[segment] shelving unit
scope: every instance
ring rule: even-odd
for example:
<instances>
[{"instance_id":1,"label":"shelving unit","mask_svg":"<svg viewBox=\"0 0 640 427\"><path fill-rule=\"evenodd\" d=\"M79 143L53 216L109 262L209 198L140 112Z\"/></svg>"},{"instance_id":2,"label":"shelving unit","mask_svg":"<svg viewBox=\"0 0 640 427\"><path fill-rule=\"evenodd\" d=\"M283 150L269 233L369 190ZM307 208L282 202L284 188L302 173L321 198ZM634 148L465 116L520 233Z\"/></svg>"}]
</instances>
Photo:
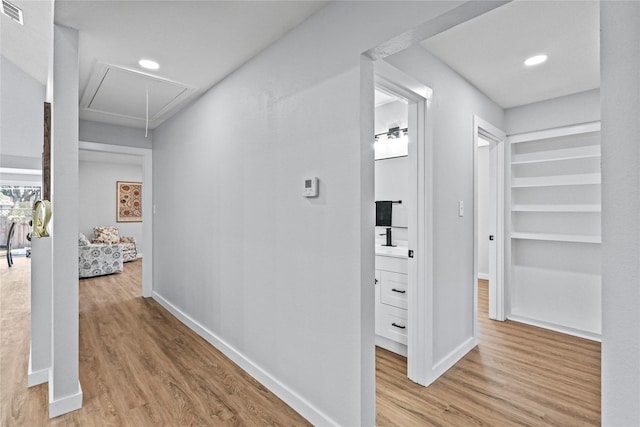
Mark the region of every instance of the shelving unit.
<instances>
[{"instance_id":1,"label":"shelving unit","mask_svg":"<svg viewBox=\"0 0 640 427\"><path fill-rule=\"evenodd\" d=\"M587 243L601 243L601 239L600 236L575 235L565 234L538 233L511 232L511 239L536 240L562 242Z\"/></svg>"},{"instance_id":2,"label":"shelving unit","mask_svg":"<svg viewBox=\"0 0 640 427\"><path fill-rule=\"evenodd\" d=\"M580 125L539 131L511 136L511 217L510 314L511 318L582 336L597 339L601 331L600 296L600 245L601 241L600 220L601 213L600 192L601 177L600 168L600 123L589 123Z\"/></svg>"},{"instance_id":3,"label":"shelving unit","mask_svg":"<svg viewBox=\"0 0 640 427\"><path fill-rule=\"evenodd\" d=\"M512 212L601 212L601 204L568 204L564 205L554 204L549 204L527 205L521 204L512 206Z\"/></svg>"}]
</instances>

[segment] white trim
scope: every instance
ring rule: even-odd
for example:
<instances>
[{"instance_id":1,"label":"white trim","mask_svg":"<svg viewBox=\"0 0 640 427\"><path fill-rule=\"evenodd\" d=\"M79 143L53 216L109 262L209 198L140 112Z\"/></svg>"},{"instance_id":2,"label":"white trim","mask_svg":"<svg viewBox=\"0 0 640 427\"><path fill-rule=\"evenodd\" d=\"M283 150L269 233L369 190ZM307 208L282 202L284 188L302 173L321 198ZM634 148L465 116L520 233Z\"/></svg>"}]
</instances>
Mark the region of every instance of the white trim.
<instances>
[{"instance_id":1,"label":"white trim","mask_svg":"<svg viewBox=\"0 0 640 427\"><path fill-rule=\"evenodd\" d=\"M16 168L4 167L0 167L0 173L4 174L8 174L27 175L42 176L42 171L39 169L30 169Z\"/></svg>"},{"instance_id":2,"label":"white trim","mask_svg":"<svg viewBox=\"0 0 640 427\"><path fill-rule=\"evenodd\" d=\"M143 245L147 251L147 257L143 258L142 271L143 278L142 283L142 296L147 298L152 296L153 288L153 191L152 156L152 149L90 142L84 141L79 141L79 150L93 151L122 154L125 154L142 157L143 177L143 219L142 223L143 231Z\"/></svg>"},{"instance_id":3,"label":"white trim","mask_svg":"<svg viewBox=\"0 0 640 427\"><path fill-rule=\"evenodd\" d=\"M473 115L473 134L474 172L473 177L474 199L474 240L473 244L474 250L473 271L474 307L474 331L473 336L477 338L479 334L478 311L478 290L476 285L480 275L478 268L478 181L478 138L481 133L495 145L495 170L491 170L495 177L495 199L490 202L495 204L491 211L495 211L495 247L493 256L490 256L490 260L495 258L495 277L492 281L491 273L485 280L489 280L489 318L497 320L504 321L506 312L505 305L505 248L508 237L505 232L506 205L505 175L507 167L506 162L506 133L480 117ZM490 265L490 274L492 269Z\"/></svg>"},{"instance_id":4,"label":"white trim","mask_svg":"<svg viewBox=\"0 0 640 427\"><path fill-rule=\"evenodd\" d=\"M382 60L375 62L375 85L407 99L409 110L409 198L408 202L409 224L409 249L414 250L414 258L408 258L409 271L408 278L408 320L409 327L407 353L407 377L416 383L427 386L432 373L433 343L433 251L432 246L433 212L433 169L432 165L433 157L432 119L429 99L432 95L432 89Z\"/></svg>"},{"instance_id":5,"label":"white trim","mask_svg":"<svg viewBox=\"0 0 640 427\"><path fill-rule=\"evenodd\" d=\"M152 298L156 301L180 321L207 341L235 363L246 372L276 395L314 425L333 426L338 426L339 424L317 408L311 403L292 390L239 351L185 313L154 291Z\"/></svg>"},{"instance_id":6,"label":"white trim","mask_svg":"<svg viewBox=\"0 0 640 427\"><path fill-rule=\"evenodd\" d=\"M464 342L435 364L431 373L429 384L433 383L437 379L460 360L470 351L478 345L478 341L476 337L470 337Z\"/></svg>"},{"instance_id":7,"label":"white trim","mask_svg":"<svg viewBox=\"0 0 640 427\"><path fill-rule=\"evenodd\" d=\"M376 85L388 90L392 93L401 95L406 98L417 102L422 99L431 100L433 93L432 89L410 76L399 70L383 60L375 61L375 76L374 80Z\"/></svg>"},{"instance_id":8,"label":"white trim","mask_svg":"<svg viewBox=\"0 0 640 427\"><path fill-rule=\"evenodd\" d=\"M43 369L37 371L33 371L32 366L32 361L31 348L30 350L28 370L28 381L27 383L28 387L31 387L48 382L49 380L49 374L50 370L49 368Z\"/></svg>"},{"instance_id":9,"label":"white trim","mask_svg":"<svg viewBox=\"0 0 640 427\"><path fill-rule=\"evenodd\" d=\"M78 384L78 392L69 396L53 401L49 400L49 418L53 418L82 408L83 392L79 381ZM49 396L53 396L52 387L53 382L49 380Z\"/></svg>"},{"instance_id":10,"label":"white trim","mask_svg":"<svg viewBox=\"0 0 640 427\"><path fill-rule=\"evenodd\" d=\"M600 334L588 332L543 321L532 319L525 316L521 316L516 314L511 313L507 316L508 320L533 326L550 330L569 335L598 342L601 342L601 336Z\"/></svg>"},{"instance_id":11,"label":"white trim","mask_svg":"<svg viewBox=\"0 0 640 427\"><path fill-rule=\"evenodd\" d=\"M375 335L375 345L382 348L392 352L407 357L407 345L389 339L379 335Z\"/></svg>"},{"instance_id":12,"label":"white trim","mask_svg":"<svg viewBox=\"0 0 640 427\"><path fill-rule=\"evenodd\" d=\"M125 67L106 63L96 63L81 98L79 107L81 111L88 111L101 114L105 114L112 117L117 117L129 120L133 122L144 123L145 119L140 117L90 108L93 99L97 94L109 70L116 70L155 81L168 84L183 89L180 93L154 115L148 119L151 128L153 129L168 119L168 114L172 109L189 101L199 92L195 87L169 79L160 77L134 68Z\"/></svg>"},{"instance_id":13,"label":"white trim","mask_svg":"<svg viewBox=\"0 0 640 427\"><path fill-rule=\"evenodd\" d=\"M517 134L509 135L509 140L512 144L558 137L564 136L568 136L583 133L596 132L601 130L601 125L600 121L574 125L548 129Z\"/></svg>"},{"instance_id":14,"label":"white trim","mask_svg":"<svg viewBox=\"0 0 640 427\"><path fill-rule=\"evenodd\" d=\"M481 280L489 280L489 275L488 273L484 273L478 272L477 274L477 278Z\"/></svg>"}]
</instances>

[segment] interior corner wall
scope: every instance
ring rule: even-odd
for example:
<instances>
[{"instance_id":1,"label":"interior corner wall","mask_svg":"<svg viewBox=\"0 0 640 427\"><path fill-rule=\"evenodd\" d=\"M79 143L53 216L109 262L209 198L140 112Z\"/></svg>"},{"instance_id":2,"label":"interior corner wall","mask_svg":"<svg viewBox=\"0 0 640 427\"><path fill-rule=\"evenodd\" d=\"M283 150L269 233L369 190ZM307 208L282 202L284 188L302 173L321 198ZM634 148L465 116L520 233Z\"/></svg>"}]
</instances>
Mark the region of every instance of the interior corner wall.
<instances>
[{"instance_id":1,"label":"interior corner wall","mask_svg":"<svg viewBox=\"0 0 640 427\"><path fill-rule=\"evenodd\" d=\"M10 168L35 169L41 169L42 165L41 156L43 144L43 124L44 116L45 86L19 68L15 64L5 57L1 55L0 64L2 71L0 75L1 98L0 155L0 166Z\"/></svg>"},{"instance_id":2,"label":"interior corner wall","mask_svg":"<svg viewBox=\"0 0 640 427\"><path fill-rule=\"evenodd\" d=\"M126 181L143 182L142 166L133 164L123 164L88 161L79 161L79 230L90 239L94 238L93 228L97 226L114 226L118 228L120 236L133 236L136 240L136 248L139 255L144 252L143 241L142 222L116 222L116 181Z\"/></svg>"},{"instance_id":3,"label":"interior corner wall","mask_svg":"<svg viewBox=\"0 0 640 427\"><path fill-rule=\"evenodd\" d=\"M152 148L153 131L149 130L147 138L145 135L145 130L141 128L135 128L85 120L80 120L79 125L79 137L80 141L100 143L141 148Z\"/></svg>"},{"instance_id":4,"label":"interior corner wall","mask_svg":"<svg viewBox=\"0 0 640 427\"><path fill-rule=\"evenodd\" d=\"M602 151L602 241L603 266L602 273L603 297L602 382L602 426L640 426L640 292L640 192L637 187L640 180L640 123L638 117L640 107L640 2L606 2L600 2L601 43Z\"/></svg>"},{"instance_id":5,"label":"interior corner wall","mask_svg":"<svg viewBox=\"0 0 640 427\"><path fill-rule=\"evenodd\" d=\"M600 89L593 89L588 91L577 93L526 105L505 109L505 132L510 135L560 127L592 122L600 120Z\"/></svg>"},{"instance_id":6,"label":"interior corner wall","mask_svg":"<svg viewBox=\"0 0 640 427\"><path fill-rule=\"evenodd\" d=\"M155 130L153 139L154 228L163 232L154 234L154 297L183 320L249 370L315 424L373 425L375 421L374 398L360 384L373 384L373 297L374 247L363 249L363 223L373 225L373 214L363 220L361 207L373 200L373 187L360 182L374 173L362 173L361 159L369 153L373 162L373 146L360 147L361 105L360 57L363 52L461 5L455 2L332 2ZM450 228L464 223L462 230L455 229L453 241L463 247L442 255L443 270L451 270L456 277L441 277L443 287L472 287L472 214L462 220L451 221ZM456 172L466 166L472 171L472 115L469 111L466 152L457 141L452 152L443 153L442 170L452 163ZM455 213L458 198L472 201L472 181L469 175L466 183L437 181L453 191ZM301 195L304 177L319 176L319 197L308 199ZM472 326L467 317L452 320L457 339ZM501 125L501 110L484 115ZM175 225L183 220L193 225L193 233ZM371 311L362 309L363 301L371 301ZM362 195L361 188L372 190Z\"/></svg>"},{"instance_id":7,"label":"interior corner wall","mask_svg":"<svg viewBox=\"0 0 640 427\"><path fill-rule=\"evenodd\" d=\"M433 289L434 366L444 363L466 343L474 337L474 287L473 279L474 223L473 215L474 189L474 131L473 120L475 114L499 128L503 128L504 116L503 110L459 75L420 46L416 45L385 59L392 65L430 87L434 91L431 106L433 114L434 169L433 174L433 246L434 256ZM458 216L458 201L464 201L465 213L463 217Z\"/></svg>"},{"instance_id":8,"label":"interior corner wall","mask_svg":"<svg viewBox=\"0 0 640 427\"><path fill-rule=\"evenodd\" d=\"M52 216L53 268L52 317L51 321L52 335L52 366L49 378L49 416L54 417L82 407L82 392L79 381L79 300L78 277L78 138L78 81L79 77L78 56L78 31L73 29L56 25L54 29L54 61L52 123Z\"/></svg>"}]
</instances>

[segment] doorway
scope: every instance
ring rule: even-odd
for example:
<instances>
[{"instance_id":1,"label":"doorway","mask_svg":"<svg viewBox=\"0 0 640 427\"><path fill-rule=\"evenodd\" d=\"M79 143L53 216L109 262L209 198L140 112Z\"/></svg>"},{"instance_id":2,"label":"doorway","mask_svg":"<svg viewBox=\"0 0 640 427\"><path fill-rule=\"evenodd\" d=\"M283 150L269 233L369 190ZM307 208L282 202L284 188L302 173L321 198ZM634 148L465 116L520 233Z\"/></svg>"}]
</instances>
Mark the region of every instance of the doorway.
<instances>
[{"instance_id":1,"label":"doorway","mask_svg":"<svg viewBox=\"0 0 640 427\"><path fill-rule=\"evenodd\" d=\"M139 225L141 234L140 245L142 250L138 249L139 256L143 251L142 262L142 296L146 298L152 296L153 289L152 282L153 249L152 230L153 209L152 198L152 156L151 149L138 148L80 141L79 146L80 158L84 157L98 160L113 159L125 160L140 169L141 179L143 184L142 195L142 221ZM106 202L115 204L115 198ZM113 182L113 189L115 192L115 182ZM110 211L115 213L115 208Z\"/></svg>"},{"instance_id":2,"label":"doorway","mask_svg":"<svg viewBox=\"0 0 640 427\"><path fill-rule=\"evenodd\" d=\"M474 300L476 329L477 331L478 279L482 279L488 282L489 307L488 314L490 319L505 321L505 246L506 242L505 233L505 167L506 133L481 118L474 115L474 230L474 273L475 283Z\"/></svg>"},{"instance_id":3,"label":"doorway","mask_svg":"<svg viewBox=\"0 0 640 427\"><path fill-rule=\"evenodd\" d=\"M432 240L433 226L432 203L433 197L432 176L433 143L431 133L431 113L429 105L432 93L431 89L382 60L375 62L375 87L382 90L407 103L407 155L408 181L406 201L402 199L402 204L406 212L406 294L406 325L398 324L405 327L406 335L407 378L426 387L439 376L433 365L433 324L427 320L433 311L433 259Z\"/></svg>"}]
</instances>

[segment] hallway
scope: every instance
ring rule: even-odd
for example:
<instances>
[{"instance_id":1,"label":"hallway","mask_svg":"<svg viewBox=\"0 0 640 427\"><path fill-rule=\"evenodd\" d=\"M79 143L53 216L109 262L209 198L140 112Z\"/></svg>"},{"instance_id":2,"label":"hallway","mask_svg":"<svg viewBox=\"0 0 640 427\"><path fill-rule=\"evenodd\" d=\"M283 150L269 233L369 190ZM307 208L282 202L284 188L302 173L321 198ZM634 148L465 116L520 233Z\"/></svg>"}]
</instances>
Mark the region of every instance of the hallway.
<instances>
[{"instance_id":1,"label":"hallway","mask_svg":"<svg viewBox=\"0 0 640 427\"><path fill-rule=\"evenodd\" d=\"M140 298L140 260L126 263L124 273L82 280L80 284L80 378L84 394L84 407L80 410L49 421L47 410L47 384L26 388L29 347L29 258L17 257L11 270L5 265L0 266L0 392L1 426L31 426L58 425L73 426L112 425L116 426L197 425L308 425L306 421L209 344L174 318L153 300ZM479 296L480 345L427 389L406 379L406 359L377 348L377 422L379 426L450 425L600 425L600 344L513 322L497 322L488 320L486 283L481 282Z\"/></svg>"}]
</instances>

